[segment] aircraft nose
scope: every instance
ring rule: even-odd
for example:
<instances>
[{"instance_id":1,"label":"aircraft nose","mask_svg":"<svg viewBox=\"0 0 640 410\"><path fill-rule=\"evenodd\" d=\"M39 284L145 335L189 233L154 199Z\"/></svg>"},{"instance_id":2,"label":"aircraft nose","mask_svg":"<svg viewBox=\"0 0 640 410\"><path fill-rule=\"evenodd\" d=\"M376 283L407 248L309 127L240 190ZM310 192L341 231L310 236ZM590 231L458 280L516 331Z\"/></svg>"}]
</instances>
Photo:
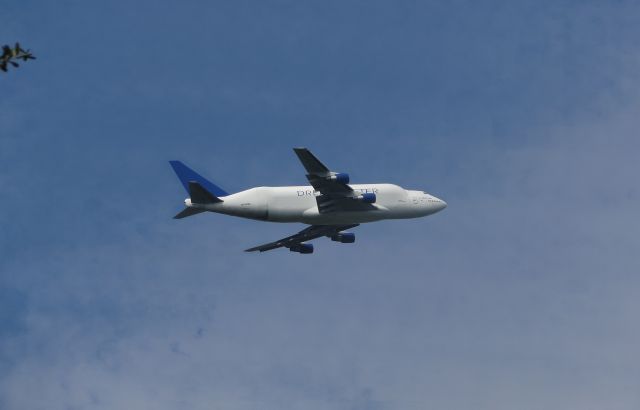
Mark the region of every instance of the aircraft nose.
<instances>
[{"instance_id":1,"label":"aircraft nose","mask_svg":"<svg viewBox=\"0 0 640 410\"><path fill-rule=\"evenodd\" d=\"M447 203L443 200L439 198L434 198L438 201L436 204L436 212L440 211L446 208L447 207Z\"/></svg>"}]
</instances>

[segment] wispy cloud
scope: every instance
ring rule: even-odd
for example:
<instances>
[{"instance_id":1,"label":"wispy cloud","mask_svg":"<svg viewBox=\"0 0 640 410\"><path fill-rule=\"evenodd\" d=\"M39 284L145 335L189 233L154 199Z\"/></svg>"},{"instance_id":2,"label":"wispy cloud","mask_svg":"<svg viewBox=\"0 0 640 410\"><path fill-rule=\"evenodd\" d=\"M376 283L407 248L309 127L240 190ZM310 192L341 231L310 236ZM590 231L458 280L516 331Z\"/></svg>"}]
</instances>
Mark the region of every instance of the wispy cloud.
<instances>
[{"instance_id":1,"label":"wispy cloud","mask_svg":"<svg viewBox=\"0 0 640 410\"><path fill-rule=\"evenodd\" d=\"M640 403L637 382L639 327L634 325L638 305L637 211L640 198L636 181L638 109L636 45L623 39L635 32L628 19L635 6L543 5L506 6L435 4L407 9L382 3L368 8L334 4L334 12L294 7L248 9L217 6L102 7L68 6L68 18L77 25L49 21L44 26L66 39L77 38L84 60L69 73L40 59L20 78L26 90L1 101L3 118L0 291L0 407L34 409L97 408L209 409L289 408L348 409L424 408L533 409L633 409ZM240 250L298 228L208 215L177 222L170 219L184 194L164 160L183 158L231 190L254 184L302 183L303 173L288 149L307 141L329 162L352 174L430 189L450 203L446 211L426 220L361 225L355 246L318 242L319 253L306 258L282 252L248 256ZM33 36L53 48L45 29L34 30ZM117 60L115 71L102 71L102 63ZM111 26L119 28L108 41L100 39ZM164 22L182 31L166 34ZM183 56L195 58L183 70ZM179 65L173 55L180 41ZM168 46L149 45L151 38Z\"/></svg>"}]
</instances>

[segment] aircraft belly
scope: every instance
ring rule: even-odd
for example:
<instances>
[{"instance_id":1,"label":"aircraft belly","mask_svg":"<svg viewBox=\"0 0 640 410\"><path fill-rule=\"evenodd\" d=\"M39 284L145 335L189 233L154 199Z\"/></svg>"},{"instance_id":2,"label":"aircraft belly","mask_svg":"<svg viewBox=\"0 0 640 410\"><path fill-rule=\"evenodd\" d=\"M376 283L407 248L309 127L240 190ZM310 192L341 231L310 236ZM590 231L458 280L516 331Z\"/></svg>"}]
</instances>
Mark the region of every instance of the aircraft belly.
<instances>
[{"instance_id":1,"label":"aircraft belly","mask_svg":"<svg viewBox=\"0 0 640 410\"><path fill-rule=\"evenodd\" d=\"M342 212L319 213L316 207L307 210L303 213L301 222L316 225L329 225L350 224L372 222L381 220L386 218L386 212L379 210L356 211Z\"/></svg>"},{"instance_id":2,"label":"aircraft belly","mask_svg":"<svg viewBox=\"0 0 640 410\"><path fill-rule=\"evenodd\" d=\"M302 215L304 210L300 209L284 209L270 208L268 215L268 220L274 222L302 222Z\"/></svg>"},{"instance_id":3,"label":"aircraft belly","mask_svg":"<svg viewBox=\"0 0 640 410\"><path fill-rule=\"evenodd\" d=\"M333 225L344 224L363 223L377 221L387 218L387 213L379 210L373 211L359 211L341 212L319 213L316 206L305 210L299 209L276 209L269 207L268 220L274 222L297 222L315 225Z\"/></svg>"}]
</instances>

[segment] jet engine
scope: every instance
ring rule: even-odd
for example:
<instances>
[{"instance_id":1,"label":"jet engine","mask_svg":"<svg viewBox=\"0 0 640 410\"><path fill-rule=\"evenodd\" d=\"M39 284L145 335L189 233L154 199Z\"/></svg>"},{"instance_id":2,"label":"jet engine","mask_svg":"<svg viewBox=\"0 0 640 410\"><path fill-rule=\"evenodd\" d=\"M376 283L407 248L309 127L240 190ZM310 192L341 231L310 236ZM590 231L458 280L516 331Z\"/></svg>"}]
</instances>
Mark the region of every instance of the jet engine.
<instances>
[{"instance_id":1,"label":"jet engine","mask_svg":"<svg viewBox=\"0 0 640 410\"><path fill-rule=\"evenodd\" d=\"M372 193L363 193L363 194L357 197L357 199L364 203L371 204L375 203L376 201L376 194Z\"/></svg>"},{"instance_id":2,"label":"jet engine","mask_svg":"<svg viewBox=\"0 0 640 410\"><path fill-rule=\"evenodd\" d=\"M333 241L339 242L342 243L354 243L355 241L355 234L353 233L340 233L333 235L329 238Z\"/></svg>"},{"instance_id":3,"label":"jet engine","mask_svg":"<svg viewBox=\"0 0 640 410\"><path fill-rule=\"evenodd\" d=\"M336 181L344 184L348 184L350 180L350 176L346 173L337 173L332 175L327 178L329 180Z\"/></svg>"},{"instance_id":4,"label":"jet engine","mask_svg":"<svg viewBox=\"0 0 640 410\"><path fill-rule=\"evenodd\" d=\"M313 249L313 244L301 243L300 244L292 246L288 249L292 252L295 252L303 254L309 254L313 253L314 247Z\"/></svg>"}]
</instances>

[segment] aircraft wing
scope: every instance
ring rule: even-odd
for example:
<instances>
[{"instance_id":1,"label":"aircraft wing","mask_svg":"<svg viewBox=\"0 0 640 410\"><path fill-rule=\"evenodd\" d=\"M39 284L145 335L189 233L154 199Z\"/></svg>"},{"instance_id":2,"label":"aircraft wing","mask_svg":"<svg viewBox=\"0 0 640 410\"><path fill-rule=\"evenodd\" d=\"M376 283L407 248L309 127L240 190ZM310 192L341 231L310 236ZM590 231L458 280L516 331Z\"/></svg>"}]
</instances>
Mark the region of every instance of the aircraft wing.
<instances>
[{"instance_id":1,"label":"aircraft wing","mask_svg":"<svg viewBox=\"0 0 640 410\"><path fill-rule=\"evenodd\" d=\"M282 247L290 248L300 244L303 242L318 238L324 236L331 236L345 230L358 226L360 224L352 224L350 225L312 225L294 235L273 242L258 246L245 250L247 252L259 251L262 252Z\"/></svg>"},{"instance_id":2,"label":"aircraft wing","mask_svg":"<svg viewBox=\"0 0 640 410\"><path fill-rule=\"evenodd\" d=\"M349 181L349 176L345 173L332 172L306 148L294 148L294 150L307 172L307 178L313 187L321 195L315 195L319 213L358 211L372 210L377 209L371 203L375 201L375 195L371 194L367 194L369 201L365 200L360 192L356 192L348 185Z\"/></svg>"},{"instance_id":3,"label":"aircraft wing","mask_svg":"<svg viewBox=\"0 0 640 410\"><path fill-rule=\"evenodd\" d=\"M334 172L331 171L306 148L294 148L294 150L307 172L307 178L314 189L324 195L351 196L353 192L352 188L348 185L349 179L348 175Z\"/></svg>"}]
</instances>

